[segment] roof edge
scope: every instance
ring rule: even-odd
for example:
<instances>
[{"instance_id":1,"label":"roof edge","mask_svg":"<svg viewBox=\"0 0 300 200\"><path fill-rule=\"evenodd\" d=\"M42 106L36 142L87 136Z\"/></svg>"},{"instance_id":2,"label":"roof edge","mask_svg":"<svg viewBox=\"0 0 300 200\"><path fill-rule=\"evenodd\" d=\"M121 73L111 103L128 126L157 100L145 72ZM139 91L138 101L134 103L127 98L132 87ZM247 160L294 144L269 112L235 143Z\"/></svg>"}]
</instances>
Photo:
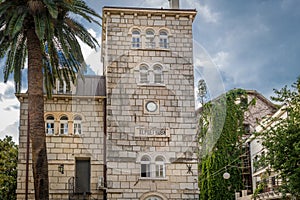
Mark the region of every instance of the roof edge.
<instances>
[{"instance_id":1,"label":"roof edge","mask_svg":"<svg viewBox=\"0 0 300 200\"><path fill-rule=\"evenodd\" d=\"M171 12L169 11L174 12L184 12L182 11L189 12L195 12L196 14L197 10L195 9L173 9L157 8L149 8L133 7L119 7L115 6L117 7L111 6L105 6L104 5L103 10L126 10L130 11L128 10L133 10L137 12L139 11L139 12L147 10L148 11L156 11Z\"/></svg>"}]
</instances>

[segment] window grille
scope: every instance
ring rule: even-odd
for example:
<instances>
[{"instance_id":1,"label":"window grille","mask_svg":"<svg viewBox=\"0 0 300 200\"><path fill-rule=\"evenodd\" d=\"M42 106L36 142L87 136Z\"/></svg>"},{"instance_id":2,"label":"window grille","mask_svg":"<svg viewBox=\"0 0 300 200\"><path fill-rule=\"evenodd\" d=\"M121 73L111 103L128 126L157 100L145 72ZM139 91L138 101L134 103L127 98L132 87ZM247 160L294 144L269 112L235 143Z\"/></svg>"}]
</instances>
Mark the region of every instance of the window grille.
<instances>
[{"instance_id":1,"label":"window grille","mask_svg":"<svg viewBox=\"0 0 300 200\"><path fill-rule=\"evenodd\" d=\"M80 116L76 116L74 119L74 134L78 134L76 135L81 134L82 134L81 124L82 120L82 118Z\"/></svg>"},{"instance_id":2,"label":"window grille","mask_svg":"<svg viewBox=\"0 0 300 200\"><path fill-rule=\"evenodd\" d=\"M46 121L46 133L49 134L54 134L54 117L52 115L48 115L50 116L47 116Z\"/></svg>"},{"instance_id":3,"label":"window grille","mask_svg":"<svg viewBox=\"0 0 300 200\"><path fill-rule=\"evenodd\" d=\"M60 119L60 134L66 134L67 136L68 132L68 117L66 116L62 116Z\"/></svg>"},{"instance_id":4,"label":"window grille","mask_svg":"<svg viewBox=\"0 0 300 200\"><path fill-rule=\"evenodd\" d=\"M138 30L134 30L132 33L132 48L139 48L141 47L140 32Z\"/></svg>"},{"instance_id":5,"label":"window grille","mask_svg":"<svg viewBox=\"0 0 300 200\"><path fill-rule=\"evenodd\" d=\"M141 177L150 177L151 173L150 175L150 158L147 156L143 156L141 160Z\"/></svg>"},{"instance_id":6,"label":"window grille","mask_svg":"<svg viewBox=\"0 0 300 200\"><path fill-rule=\"evenodd\" d=\"M160 31L160 41L159 45L160 43L160 48L164 48L165 49L169 48L168 39L168 33L165 31Z\"/></svg>"}]
</instances>

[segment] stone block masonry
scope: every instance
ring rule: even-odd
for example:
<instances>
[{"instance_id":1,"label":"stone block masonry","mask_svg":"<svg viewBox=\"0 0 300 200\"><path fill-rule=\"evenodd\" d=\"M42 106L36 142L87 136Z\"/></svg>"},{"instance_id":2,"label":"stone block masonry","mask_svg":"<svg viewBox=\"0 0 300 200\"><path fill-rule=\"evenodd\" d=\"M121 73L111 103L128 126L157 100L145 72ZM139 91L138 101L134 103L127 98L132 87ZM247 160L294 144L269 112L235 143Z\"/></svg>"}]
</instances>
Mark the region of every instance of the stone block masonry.
<instances>
[{"instance_id":1,"label":"stone block masonry","mask_svg":"<svg viewBox=\"0 0 300 200\"><path fill-rule=\"evenodd\" d=\"M196 119L194 113L194 82L192 56L192 22L195 15L195 10L176 11L151 9L103 8L105 18L103 19L104 33L103 43L106 47L103 51L103 59L107 84L108 138L107 161L108 171L107 175L109 184L108 193L108 199L147 199L151 197L162 199L198 199L197 160L195 152L197 148L196 137ZM160 135L158 130L168 130L168 134ZM152 107L148 107L148 102L152 102ZM138 134L140 129L145 134ZM192 165L189 172L187 165ZM157 71L156 65L162 71ZM141 71L142 66L146 71ZM137 41L139 45L132 43ZM144 76L145 82L141 81ZM148 41L152 41L151 46Z\"/></svg>"}]
</instances>

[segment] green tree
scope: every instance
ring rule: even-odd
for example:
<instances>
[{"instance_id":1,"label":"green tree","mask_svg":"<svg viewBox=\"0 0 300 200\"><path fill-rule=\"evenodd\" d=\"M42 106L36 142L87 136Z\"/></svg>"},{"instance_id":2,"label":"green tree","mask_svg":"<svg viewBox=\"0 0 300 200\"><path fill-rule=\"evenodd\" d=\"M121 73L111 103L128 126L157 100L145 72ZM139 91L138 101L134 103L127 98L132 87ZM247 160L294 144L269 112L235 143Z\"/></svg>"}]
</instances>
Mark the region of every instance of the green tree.
<instances>
[{"instance_id":1,"label":"green tree","mask_svg":"<svg viewBox=\"0 0 300 200\"><path fill-rule=\"evenodd\" d=\"M272 97L273 100L284 104L283 111L287 112L287 119L279 118L273 118L269 120L275 125L267 128L262 132L258 134L264 140L263 145L268 151L264 158L265 164L269 164L272 169L278 172L283 181L282 190L283 194L289 193L296 197L300 200L300 130L300 76L297 81L290 88L286 86L279 90L274 90L275 94L275 97Z\"/></svg>"},{"instance_id":2,"label":"green tree","mask_svg":"<svg viewBox=\"0 0 300 200\"><path fill-rule=\"evenodd\" d=\"M213 200L234 199L235 191L240 191L243 185L242 180L241 170L239 167L241 162L239 158L242 153L241 137L244 133L243 123L244 119L244 113L247 108L247 104L243 101L237 104L237 99L245 98L247 94L244 90L237 89L228 92L223 96L204 105L202 112L202 121L199 125L203 124L202 131L200 134L200 143L201 149L200 153L199 176L200 199L205 200ZM222 177L225 172L230 173L230 178L226 180Z\"/></svg>"},{"instance_id":3,"label":"green tree","mask_svg":"<svg viewBox=\"0 0 300 200\"><path fill-rule=\"evenodd\" d=\"M35 193L35 198L40 200L49 198L48 165L46 148L44 118L44 103L43 84L47 92L48 96L51 96L52 89L57 78L66 80L67 84L76 80L76 73L80 73L82 69L84 61L80 46L77 40L78 38L88 45L92 48L96 48L97 42L85 28L78 22L74 18L78 16L85 21L99 23L100 16L90 8L81 0L2 0L0 3L0 58L5 60L4 73L4 81L6 82L12 72L15 82L16 92L19 92L21 88L21 72L24 67L25 61L28 60L28 106L30 135L32 147L32 163Z\"/></svg>"},{"instance_id":4,"label":"green tree","mask_svg":"<svg viewBox=\"0 0 300 200\"><path fill-rule=\"evenodd\" d=\"M17 164L18 148L16 144L12 141L12 137L10 136L6 136L2 141L0 138L0 195L1 199L11 200L15 200L16 199L17 177Z\"/></svg>"}]
</instances>

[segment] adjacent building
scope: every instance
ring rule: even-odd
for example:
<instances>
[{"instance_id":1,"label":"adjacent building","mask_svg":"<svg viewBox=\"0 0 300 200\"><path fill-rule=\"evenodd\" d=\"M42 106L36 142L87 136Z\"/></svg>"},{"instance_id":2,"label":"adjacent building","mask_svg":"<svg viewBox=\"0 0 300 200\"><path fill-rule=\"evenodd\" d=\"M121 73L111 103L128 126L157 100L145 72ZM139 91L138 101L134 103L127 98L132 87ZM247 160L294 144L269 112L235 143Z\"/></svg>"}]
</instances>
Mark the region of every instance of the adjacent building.
<instances>
[{"instance_id":1,"label":"adjacent building","mask_svg":"<svg viewBox=\"0 0 300 200\"><path fill-rule=\"evenodd\" d=\"M251 160L253 179L253 187L254 193L258 193L256 195L256 199L282 199L282 194L277 190L281 184L281 180L278 175L278 172L274 171L269 165L263 165L258 161L262 158L267 154L268 154L268 150L262 145L263 141L261 138L250 138L251 156ZM273 119L286 119L287 115L286 106L282 106L278 111L268 118L261 121L260 125L256 127L256 132L259 133L276 125L276 121L273 121Z\"/></svg>"}]
</instances>

